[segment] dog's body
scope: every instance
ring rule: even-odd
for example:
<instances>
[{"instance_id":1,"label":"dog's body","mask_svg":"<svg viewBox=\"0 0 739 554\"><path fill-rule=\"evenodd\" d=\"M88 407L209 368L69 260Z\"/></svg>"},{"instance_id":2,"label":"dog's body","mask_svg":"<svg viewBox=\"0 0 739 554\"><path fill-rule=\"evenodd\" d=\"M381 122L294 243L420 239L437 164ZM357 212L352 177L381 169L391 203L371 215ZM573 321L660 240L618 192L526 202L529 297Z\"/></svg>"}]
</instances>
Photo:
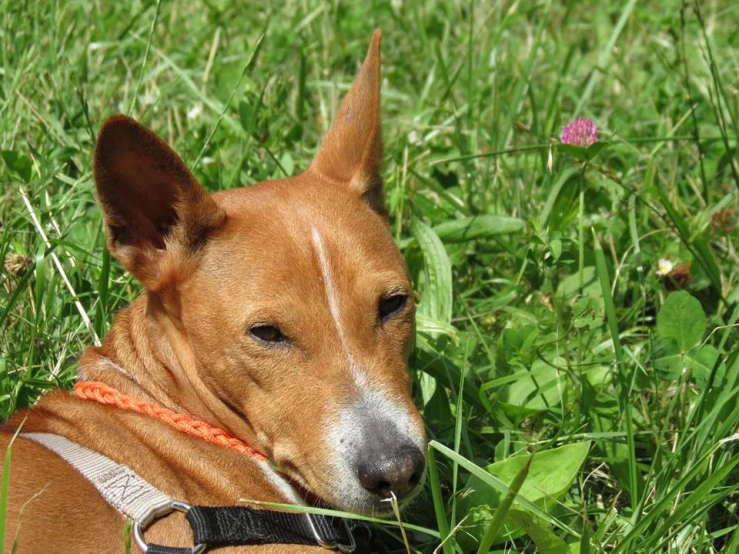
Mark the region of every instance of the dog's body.
<instances>
[{"instance_id":1,"label":"dog's body","mask_svg":"<svg viewBox=\"0 0 739 554\"><path fill-rule=\"evenodd\" d=\"M423 472L425 437L422 422L410 398L406 363L414 332L411 288L402 258L388 233L378 170L381 158L379 115L379 36L376 32L362 70L309 170L296 177L208 196L176 155L152 133L126 117L116 116L104 124L95 149L95 178L111 251L146 288L145 294L119 315L101 347L88 349L79 365L80 380L102 382L121 392L206 421L258 448L306 491L339 508L363 513L387 513L389 491L407 499L417 488ZM192 505L229 506L246 499L284 503L301 503L299 493L265 462L181 433L159 420L56 391L44 396L32 410L18 414L5 425L4 445L22 423L22 433L13 444L5 547L9 549L17 536L20 553L123 553L125 520L77 470L48 449L23 436L28 433L52 432L129 467L168 496ZM191 533L181 514L160 518L145 534L148 541L174 546L192 546ZM226 548L218 552L300 552L314 549L277 544Z\"/></svg>"}]
</instances>

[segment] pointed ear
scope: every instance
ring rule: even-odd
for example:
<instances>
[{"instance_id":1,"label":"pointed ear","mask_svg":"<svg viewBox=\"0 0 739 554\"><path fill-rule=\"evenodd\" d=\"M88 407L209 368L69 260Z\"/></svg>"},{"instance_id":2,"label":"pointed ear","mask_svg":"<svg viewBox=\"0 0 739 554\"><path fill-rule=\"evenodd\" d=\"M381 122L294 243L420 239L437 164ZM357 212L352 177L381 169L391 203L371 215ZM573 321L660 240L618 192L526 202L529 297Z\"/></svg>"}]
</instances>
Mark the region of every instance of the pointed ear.
<instances>
[{"instance_id":1,"label":"pointed ear","mask_svg":"<svg viewBox=\"0 0 739 554\"><path fill-rule=\"evenodd\" d=\"M324 139L309 169L326 179L345 184L363 196L366 202L378 213L386 214L382 181L379 174L382 158L382 149L380 111L380 54L381 30L376 30L373 35L367 56L352 87L344 99L331 127Z\"/></svg>"},{"instance_id":2,"label":"pointed ear","mask_svg":"<svg viewBox=\"0 0 739 554\"><path fill-rule=\"evenodd\" d=\"M225 214L192 175L183 162L167 145L152 132L127 116L117 115L106 120L99 134L94 154L94 176L99 202L103 211L109 250L148 290L157 291L170 282L178 265L194 254L212 232L225 222Z\"/></svg>"}]
</instances>

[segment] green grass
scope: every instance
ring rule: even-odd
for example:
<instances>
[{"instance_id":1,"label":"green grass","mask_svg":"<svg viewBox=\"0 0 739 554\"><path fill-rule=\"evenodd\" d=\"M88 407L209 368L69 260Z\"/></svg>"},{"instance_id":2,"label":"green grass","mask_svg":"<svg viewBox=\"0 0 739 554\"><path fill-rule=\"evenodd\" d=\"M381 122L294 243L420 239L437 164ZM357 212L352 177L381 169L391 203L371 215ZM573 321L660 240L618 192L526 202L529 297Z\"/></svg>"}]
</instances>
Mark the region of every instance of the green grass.
<instances>
[{"instance_id":1,"label":"green grass","mask_svg":"<svg viewBox=\"0 0 739 554\"><path fill-rule=\"evenodd\" d=\"M294 173L306 166L362 59L373 27L383 28L384 171L391 228L406 257L420 296L417 347L412 362L415 393L432 438L428 490L404 516L412 552L433 552L441 543L444 554L475 551L485 533L499 552L583 553L738 552L739 384L738 138L739 134L737 7L730 2L677 2L594 2L432 1L238 3L221 0L201 2L2 1L0 35L0 253L6 263L0 279L0 411L4 417L32 403L45 389L71 386L79 354L107 331L113 315L141 290L106 253L100 213L94 201L90 156L96 131L106 116L127 111L169 141L213 192ZM556 146L561 128L582 113L596 122L605 147L586 166ZM675 280L655 275L660 257L691 267ZM390 550L404 553L398 527L383 527ZM584 462L561 446L591 442ZM532 466L522 487L515 470L534 451ZM684 288L696 301L670 295L674 288ZM550 461L546 471L536 471L538 456Z\"/></svg>"}]
</instances>

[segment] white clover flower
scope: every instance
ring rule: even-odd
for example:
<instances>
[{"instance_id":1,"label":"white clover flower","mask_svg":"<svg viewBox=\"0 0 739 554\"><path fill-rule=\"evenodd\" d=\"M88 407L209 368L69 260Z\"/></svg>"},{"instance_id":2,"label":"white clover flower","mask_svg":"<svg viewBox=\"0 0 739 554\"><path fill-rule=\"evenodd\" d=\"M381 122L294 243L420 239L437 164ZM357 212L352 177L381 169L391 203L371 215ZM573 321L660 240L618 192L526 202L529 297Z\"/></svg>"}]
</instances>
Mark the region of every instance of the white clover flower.
<instances>
[{"instance_id":1,"label":"white clover flower","mask_svg":"<svg viewBox=\"0 0 739 554\"><path fill-rule=\"evenodd\" d=\"M195 104L187 113L187 119L192 120L199 118L202 115L203 111L203 105L201 104Z\"/></svg>"},{"instance_id":2,"label":"white clover flower","mask_svg":"<svg viewBox=\"0 0 739 554\"><path fill-rule=\"evenodd\" d=\"M666 276L672 271L674 266L670 259L666 258L660 258L658 262L658 268L656 272L657 276Z\"/></svg>"}]
</instances>

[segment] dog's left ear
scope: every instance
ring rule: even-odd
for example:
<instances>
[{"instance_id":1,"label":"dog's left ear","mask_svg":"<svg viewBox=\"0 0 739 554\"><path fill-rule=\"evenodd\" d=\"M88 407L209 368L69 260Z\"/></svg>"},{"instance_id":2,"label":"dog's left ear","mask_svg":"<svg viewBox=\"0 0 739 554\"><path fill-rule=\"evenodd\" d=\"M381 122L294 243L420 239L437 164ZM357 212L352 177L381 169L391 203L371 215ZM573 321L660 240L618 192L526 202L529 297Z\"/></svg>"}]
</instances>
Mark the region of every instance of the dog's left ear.
<instances>
[{"instance_id":1,"label":"dog's left ear","mask_svg":"<svg viewBox=\"0 0 739 554\"><path fill-rule=\"evenodd\" d=\"M100 205L104 214L109 250L149 291L158 292L172 284L175 277L184 275L185 265L194 260L196 254L212 233L224 224L226 215L199 183L176 153L151 131L127 116L118 115L110 117L104 124L97 139L94 158L94 177Z\"/></svg>"},{"instance_id":2,"label":"dog's left ear","mask_svg":"<svg viewBox=\"0 0 739 554\"><path fill-rule=\"evenodd\" d=\"M386 216L382 180L379 174L382 158L382 148L380 114L380 54L381 32L378 28L373 34L368 53L359 74L350 90L344 99L331 127L324 139L309 169L328 180L345 184L360 194L376 212Z\"/></svg>"}]
</instances>

